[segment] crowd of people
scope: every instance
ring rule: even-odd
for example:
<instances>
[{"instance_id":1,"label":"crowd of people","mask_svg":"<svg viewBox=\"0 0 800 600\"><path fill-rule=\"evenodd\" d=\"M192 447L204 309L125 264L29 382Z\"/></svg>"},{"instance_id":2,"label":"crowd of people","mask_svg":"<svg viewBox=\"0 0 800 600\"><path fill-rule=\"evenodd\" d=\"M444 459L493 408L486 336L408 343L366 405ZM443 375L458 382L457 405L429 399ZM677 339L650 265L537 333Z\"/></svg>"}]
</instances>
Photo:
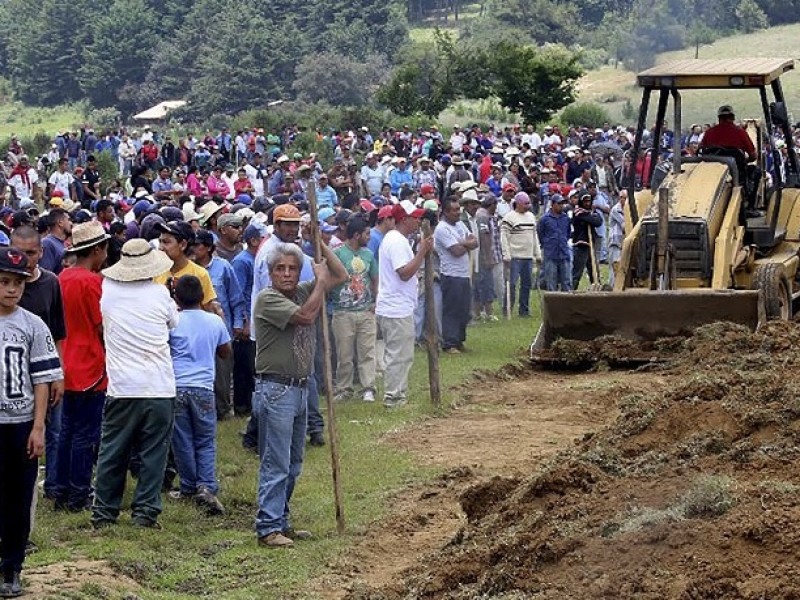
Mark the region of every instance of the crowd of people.
<instances>
[{"instance_id":1,"label":"crowd of people","mask_svg":"<svg viewBox=\"0 0 800 600\"><path fill-rule=\"evenodd\" d=\"M618 261L624 233L628 177L646 177L644 159L631 170L623 155L633 144L632 130L607 124L594 130L523 127L409 130L318 132L319 141L331 144L332 163L324 166L316 155L292 153L292 130L265 136L262 129L172 140L152 132L67 132L56 137L49 160L33 166L15 138L9 151L12 167L1 183L7 197L0 211L0 309L4 388L0 396L0 527L4 581L0 597L15 595L30 531L37 457L47 456L43 492L55 511L89 511L95 528L117 523L128 471L138 478L130 510L133 524L159 528L163 489L176 501L192 500L213 515L224 511L215 469L217 420L250 415L241 443L260 455L256 526L259 544L281 548L312 535L292 525L289 506L307 445L325 445L319 398L324 389L320 311L329 313L335 401L377 401L392 410L408 402L408 377L425 329L424 263L430 253L434 270L435 331L443 352L454 355L469 351L469 324L497 320L499 311L529 317L531 289L575 291L585 274L594 283L600 264ZM98 152L110 152L119 163L119 180L102 181L96 165ZM314 233L321 237L321 257L315 261ZM423 219L431 223L432 236L419 234ZM687 153L697 141L692 129L684 143Z\"/></svg>"}]
</instances>

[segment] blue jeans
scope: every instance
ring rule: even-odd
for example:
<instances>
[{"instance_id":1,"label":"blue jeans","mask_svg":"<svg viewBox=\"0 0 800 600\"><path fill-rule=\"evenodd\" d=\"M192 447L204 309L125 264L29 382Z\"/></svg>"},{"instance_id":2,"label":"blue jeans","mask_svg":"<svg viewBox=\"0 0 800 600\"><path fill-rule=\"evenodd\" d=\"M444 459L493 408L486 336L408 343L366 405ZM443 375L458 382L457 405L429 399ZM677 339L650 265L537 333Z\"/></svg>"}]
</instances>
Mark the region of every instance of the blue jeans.
<instances>
[{"instance_id":1,"label":"blue jeans","mask_svg":"<svg viewBox=\"0 0 800 600\"><path fill-rule=\"evenodd\" d=\"M289 505L297 479L302 471L306 431L308 389L296 386L289 386L257 378L253 407L254 416L258 421L260 467L258 493L258 512L256 518L256 531L259 538L291 528Z\"/></svg>"},{"instance_id":2,"label":"blue jeans","mask_svg":"<svg viewBox=\"0 0 800 600\"><path fill-rule=\"evenodd\" d=\"M66 391L62 402L61 429L58 445L54 495L57 501L65 504L68 509L79 510L83 508L92 493L91 481L93 468L96 461L100 442L102 415L106 396L105 392L78 392Z\"/></svg>"},{"instance_id":3,"label":"blue jeans","mask_svg":"<svg viewBox=\"0 0 800 600\"><path fill-rule=\"evenodd\" d=\"M466 328L471 318L471 308L472 300L470 280L468 277L453 277L442 275L440 277L442 298L442 348L446 350L453 348L461 349L466 338Z\"/></svg>"},{"instance_id":4,"label":"blue jeans","mask_svg":"<svg viewBox=\"0 0 800 600\"><path fill-rule=\"evenodd\" d=\"M568 258L562 259L549 259L545 258L543 268L544 287L548 291L558 291L560 286L561 291L572 291L570 261Z\"/></svg>"},{"instance_id":5,"label":"blue jeans","mask_svg":"<svg viewBox=\"0 0 800 600\"><path fill-rule=\"evenodd\" d=\"M46 422L45 437L45 471L44 492L46 497L53 497L56 492L56 488L57 484L56 475L58 467L58 457L59 439L62 427L62 421L63 401L57 405L48 407Z\"/></svg>"},{"instance_id":6,"label":"blue jeans","mask_svg":"<svg viewBox=\"0 0 800 600\"><path fill-rule=\"evenodd\" d=\"M529 302L532 283L532 277L533 259L516 258L512 258L510 264L510 272L509 276L510 286L510 295L511 309L515 303L517 281L519 280L520 284L519 301L519 315L529 315Z\"/></svg>"},{"instance_id":7,"label":"blue jeans","mask_svg":"<svg viewBox=\"0 0 800 600\"><path fill-rule=\"evenodd\" d=\"M180 482L181 492L187 495L194 495L202 485L215 495L220 490L215 476L217 419L214 390L194 387L178 387L175 408L175 423L172 436L172 446Z\"/></svg>"}]
</instances>

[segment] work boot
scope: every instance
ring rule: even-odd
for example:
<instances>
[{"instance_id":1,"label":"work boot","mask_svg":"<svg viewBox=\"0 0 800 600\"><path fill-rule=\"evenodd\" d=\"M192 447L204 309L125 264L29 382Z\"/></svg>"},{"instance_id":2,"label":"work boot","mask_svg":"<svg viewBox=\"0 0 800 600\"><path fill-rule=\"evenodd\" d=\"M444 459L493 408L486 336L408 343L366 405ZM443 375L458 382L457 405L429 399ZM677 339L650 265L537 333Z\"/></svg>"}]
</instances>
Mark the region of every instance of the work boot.
<instances>
[{"instance_id":1,"label":"work boot","mask_svg":"<svg viewBox=\"0 0 800 600\"><path fill-rule=\"evenodd\" d=\"M322 432L315 432L310 435L309 443L311 446L320 447L325 446L325 441L324 436Z\"/></svg>"},{"instance_id":2,"label":"work boot","mask_svg":"<svg viewBox=\"0 0 800 600\"><path fill-rule=\"evenodd\" d=\"M298 541L308 540L313 538L313 534L309 531L305 530L297 530L293 528L288 528L282 532L283 535L291 540L300 540Z\"/></svg>"},{"instance_id":3,"label":"work boot","mask_svg":"<svg viewBox=\"0 0 800 600\"><path fill-rule=\"evenodd\" d=\"M4 581L2 585L0 585L0 598L15 598L21 596L23 592L21 582L21 578L19 570L9 573L4 575Z\"/></svg>"},{"instance_id":4,"label":"work boot","mask_svg":"<svg viewBox=\"0 0 800 600\"><path fill-rule=\"evenodd\" d=\"M274 532L258 538L258 545L273 548L291 547L295 544L291 539L285 536L280 532Z\"/></svg>"},{"instance_id":5,"label":"work boot","mask_svg":"<svg viewBox=\"0 0 800 600\"><path fill-rule=\"evenodd\" d=\"M225 512L224 507L218 499L208 488L201 486L194 498L195 502L205 508L210 515L221 515Z\"/></svg>"}]
</instances>

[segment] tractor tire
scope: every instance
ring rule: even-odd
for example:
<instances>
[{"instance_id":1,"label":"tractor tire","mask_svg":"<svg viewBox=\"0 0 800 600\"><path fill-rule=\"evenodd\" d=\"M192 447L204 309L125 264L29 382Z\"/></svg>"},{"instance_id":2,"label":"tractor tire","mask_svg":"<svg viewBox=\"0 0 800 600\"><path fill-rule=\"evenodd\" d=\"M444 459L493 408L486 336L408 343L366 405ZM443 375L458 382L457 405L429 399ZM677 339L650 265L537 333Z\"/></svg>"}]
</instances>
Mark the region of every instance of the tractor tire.
<instances>
[{"instance_id":1,"label":"tractor tire","mask_svg":"<svg viewBox=\"0 0 800 600\"><path fill-rule=\"evenodd\" d=\"M792 316L792 301L790 284L779 263L768 263L757 268L752 287L762 291L766 316L767 320L790 320Z\"/></svg>"}]
</instances>

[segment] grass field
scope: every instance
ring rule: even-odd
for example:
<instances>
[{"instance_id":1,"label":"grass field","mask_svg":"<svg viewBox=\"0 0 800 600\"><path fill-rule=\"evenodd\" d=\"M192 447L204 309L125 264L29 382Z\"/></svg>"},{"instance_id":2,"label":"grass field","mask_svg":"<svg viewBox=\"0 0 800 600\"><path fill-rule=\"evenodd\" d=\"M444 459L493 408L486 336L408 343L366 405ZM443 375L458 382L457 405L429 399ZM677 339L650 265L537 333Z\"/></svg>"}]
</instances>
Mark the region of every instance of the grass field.
<instances>
[{"instance_id":1,"label":"grass field","mask_svg":"<svg viewBox=\"0 0 800 600\"><path fill-rule=\"evenodd\" d=\"M82 110L72 106L60 106L49 108L27 106L20 102L3 100L0 104L0 140L7 140L11 135L28 136L41 132L53 135L68 128L74 128L85 120Z\"/></svg>"},{"instance_id":2,"label":"grass field","mask_svg":"<svg viewBox=\"0 0 800 600\"><path fill-rule=\"evenodd\" d=\"M700 59L744 58L749 57L800 57L800 24L771 28L751 34L722 38L710 45L701 46L699 54ZM605 67L589 73L580 81L579 101L590 101L602 103L615 121L626 122L622 115L622 108L626 99L630 99L637 111L640 99L640 90L635 84L635 73L619 68ZM757 92L744 90L709 90L684 92L683 119L686 124L716 122L716 111L720 104L733 104L739 117L761 117L762 113ZM793 123L800 118L800 71L796 70L783 77L783 86ZM683 50L661 54L658 58L658 63L670 60L694 58L694 46ZM651 114L655 114L655 98L651 107Z\"/></svg>"},{"instance_id":3,"label":"grass field","mask_svg":"<svg viewBox=\"0 0 800 600\"><path fill-rule=\"evenodd\" d=\"M310 448L293 502L293 518L297 526L313 530L316 540L300 543L290 551L259 549L253 530L257 476L257 457L241 449L238 432L245 423L240 419L221 423L218 461L222 499L228 511L224 517L208 518L192 506L166 500L161 521L165 529L160 532L133 528L124 512L117 527L96 532L90 527L88 513L74 515L54 514L47 502L40 503L34 539L41 547L27 562L29 568L78 559L109 560L115 571L135 579L140 587L132 591L141 599L185 599L208 596L220 599L309 598L302 585L312 576L322 570L328 560L345 551L355 535L386 512L392 494L409 483L433 476L434 471L415 464L411 457L381 442L383 435L417 420L437 417L427 394L427 364L425 352L417 351L410 383L410 404L400 409L388 412L381 404L367 405L357 402L337 403L337 410L348 533L341 537L336 535L328 448ZM538 325L538 305L535 292L532 296L533 318L482 324L469 328L467 344L472 352L458 356L444 355L440 358L446 407L460 399L450 387L469 381L474 369L495 369L520 357L520 351L529 345ZM66 597L76 600L103 598L112 600L125 597L124 592L98 588L97 583L89 582Z\"/></svg>"}]
</instances>

